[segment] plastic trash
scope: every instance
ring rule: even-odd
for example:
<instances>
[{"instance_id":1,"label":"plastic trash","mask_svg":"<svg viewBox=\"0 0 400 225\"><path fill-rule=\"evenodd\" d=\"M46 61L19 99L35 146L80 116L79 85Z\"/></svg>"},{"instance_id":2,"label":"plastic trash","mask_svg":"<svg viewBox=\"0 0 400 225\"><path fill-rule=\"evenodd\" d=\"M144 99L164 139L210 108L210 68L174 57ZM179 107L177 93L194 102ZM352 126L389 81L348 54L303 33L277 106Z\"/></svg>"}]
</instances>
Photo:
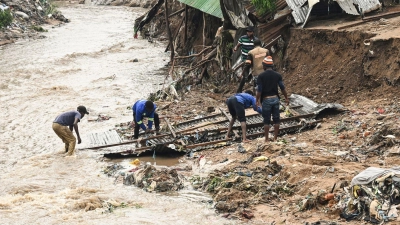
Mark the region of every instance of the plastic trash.
<instances>
[{"instance_id":1,"label":"plastic trash","mask_svg":"<svg viewBox=\"0 0 400 225\"><path fill-rule=\"evenodd\" d=\"M260 161L265 161L269 160L269 158L265 156L260 156L255 158L254 157L253 162Z\"/></svg>"},{"instance_id":2,"label":"plastic trash","mask_svg":"<svg viewBox=\"0 0 400 225\"><path fill-rule=\"evenodd\" d=\"M138 166L140 165L140 160L138 159L136 159L132 161L129 163L136 166Z\"/></svg>"}]
</instances>

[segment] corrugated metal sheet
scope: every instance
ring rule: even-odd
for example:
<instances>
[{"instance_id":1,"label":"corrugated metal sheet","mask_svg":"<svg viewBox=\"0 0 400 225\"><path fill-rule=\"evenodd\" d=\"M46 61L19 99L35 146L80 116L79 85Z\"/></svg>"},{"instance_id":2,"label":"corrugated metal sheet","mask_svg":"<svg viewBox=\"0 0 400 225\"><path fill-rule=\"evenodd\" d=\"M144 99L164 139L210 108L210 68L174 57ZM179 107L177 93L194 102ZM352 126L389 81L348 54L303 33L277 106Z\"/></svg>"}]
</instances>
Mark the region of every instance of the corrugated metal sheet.
<instances>
[{"instance_id":1,"label":"corrugated metal sheet","mask_svg":"<svg viewBox=\"0 0 400 225\"><path fill-rule=\"evenodd\" d=\"M253 26L254 24L253 23L248 16L248 12L244 6L245 6L245 1L241 0L223 0L223 6L232 24L238 29L240 28L244 28L248 26Z\"/></svg>"},{"instance_id":2,"label":"corrugated metal sheet","mask_svg":"<svg viewBox=\"0 0 400 225\"><path fill-rule=\"evenodd\" d=\"M354 0L354 3L358 5L362 10L363 13L367 13L377 9L381 8L382 5L381 4L379 1L380 0Z\"/></svg>"},{"instance_id":3,"label":"corrugated metal sheet","mask_svg":"<svg viewBox=\"0 0 400 225\"><path fill-rule=\"evenodd\" d=\"M380 8L382 4L377 0L335 0L344 11L349 14L354 15L360 15L355 5L359 7L363 13L367 13ZM320 1L318 0L286 0L289 7L293 10L292 14L295 20L296 24L303 23L303 28L308 18L314 5Z\"/></svg>"},{"instance_id":4,"label":"corrugated metal sheet","mask_svg":"<svg viewBox=\"0 0 400 225\"><path fill-rule=\"evenodd\" d=\"M353 1L345 0L336 0L336 1L343 10L347 13L353 15L359 15L359 13L353 4Z\"/></svg>"},{"instance_id":5,"label":"corrugated metal sheet","mask_svg":"<svg viewBox=\"0 0 400 225\"><path fill-rule=\"evenodd\" d=\"M304 96L295 94L290 95L290 101L291 105L298 106L302 106L298 109L296 109L296 111L303 115L308 114L313 114L317 115L323 111L329 109L334 109L339 110L343 108L343 106L339 104L335 103L327 103L319 104Z\"/></svg>"},{"instance_id":6,"label":"corrugated metal sheet","mask_svg":"<svg viewBox=\"0 0 400 225\"><path fill-rule=\"evenodd\" d=\"M293 10L292 15L294 17L296 24L304 23L304 21L306 21L307 16L309 7L307 3L307 0L286 0L287 3L289 7Z\"/></svg>"},{"instance_id":7,"label":"corrugated metal sheet","mask_svg":"<svg viewBox=\"0 0 400 225\"><path fill-rule=\"evenodd\" d=\"M352 15L359 15L359 13L356 8L355 5L358 5L359 8L363 10L362 11L363 13L367 13L380 8L381 6L381 2L380 4L379 0L336 0L336 1L345 12Z\"/></svg>"},{"instance_id":8,"label":"corrugated metal sheet","mask_svg":"<svg viewBox=\"0 0 400 225\"><path fill-rule=\"evenodd\" d=\"M258 31L260 40L261 40L266 44L269 46L265 46L268 48L274 44L275 44L274 39L276 42L276 38L280 36L284 32L285 28L290 25L289 24L287 20L286 22L287 16L292 12L288 11L285 11L280 17L267 23L262 24L258 26Z\"/></svg>"},{"instance_id":9,"label":"corrugated metal sheet","mask_svg":"<svg viewBox=\"0 0 400 225\"><path fill-rule=\"evenodd\" d=\"M198 9L203 12L214 16L219 18L223 18L223 17L220 5L220 1L218 0L178 0L178 1L197 9Z\"/></svg>"}]
</instances>

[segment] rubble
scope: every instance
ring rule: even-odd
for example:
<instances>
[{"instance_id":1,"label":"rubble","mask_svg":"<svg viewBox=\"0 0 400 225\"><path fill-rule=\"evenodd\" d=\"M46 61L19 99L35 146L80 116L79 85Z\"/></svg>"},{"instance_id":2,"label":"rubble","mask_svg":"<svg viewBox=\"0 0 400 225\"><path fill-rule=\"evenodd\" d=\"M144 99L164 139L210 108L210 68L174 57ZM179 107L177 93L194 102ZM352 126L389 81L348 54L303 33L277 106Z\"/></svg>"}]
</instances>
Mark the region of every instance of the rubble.
<instances>
[{"instance_id":1,"label":"rubble","mask_svg":"<svg viewBox=\"0 0 400 225\"><path fill-rule=\"evenodd\" d=\"M41 33L47 31L40 26L44 24L49 24L58 25L62 23L68 23L69 19L65 18L61 12L57 10L57 8L54 3L46 0L40 1L33 1L11 0L0 0L1 10L6 9L10 10L12 17L12 22L6 25L5 29L0 29L0 45L11 43L18 39L25 38L41 38L45 37Z\"/></svg>"}]
</instances>

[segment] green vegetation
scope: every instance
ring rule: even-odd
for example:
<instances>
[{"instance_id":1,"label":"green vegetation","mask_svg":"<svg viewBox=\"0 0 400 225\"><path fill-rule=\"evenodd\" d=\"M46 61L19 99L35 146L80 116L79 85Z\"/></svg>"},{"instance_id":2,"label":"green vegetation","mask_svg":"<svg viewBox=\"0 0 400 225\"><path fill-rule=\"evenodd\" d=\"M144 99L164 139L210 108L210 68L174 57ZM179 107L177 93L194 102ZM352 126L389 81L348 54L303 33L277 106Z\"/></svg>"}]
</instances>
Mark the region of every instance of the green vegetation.
<instances>
[{"instance_id":1,"label":"green vegetation","mask_svg":"<svg viewBox=\"0 0 400 225\"><path fill-rule=\"evenodd\" d=\"M0 10L0 29L6 27L12 23L13 17L10 10L8 9L4 10Z\"/></svg>"},{"instance_id":2,"label":"green vegetation","mask_svg":"<svg viewBox=\"0 0 400 225\"><path fill-rule=\"evenodd\" d=\"M47 1L47 4L45 6L45 15L49 15L50 14L54 15L58 13L57 6L52 2L54 1Z\"/></svg>"},{"instance_id":3,"label":"green vegetation","mask_svg":"<svg viewBox=\"0 0 400 225\"><path fill-rule=\"evenodd\" d=\"M222 179L218 177L214 177L211 181L207 187L207 191L210 192L211 192L215 191L215 187L216 188L221 184L222 180Z\"/></svg>"},{"instance_id":4,"label":"green vegetation","mask_svg":"<svg viewBox=\"0 0 400 225\"><path fill-rule=\"evenodd\" d=\"M31 28L36 31L39 32L46 32L48 31L43 28L44 27L38 26L32 26Z\"/></svg>"},{"instance_id":5,"label":"green vegetation","mask_svg":"<svg viewBox=\"0 0 400 225\"><path fill-rule=\"evenodd\" d=\"M276 10L276 0L251 0L251 2L255 7L257 11L258 14L261 15L266 14L264 13L272 12Z\"/></svg>"}]
</instances>

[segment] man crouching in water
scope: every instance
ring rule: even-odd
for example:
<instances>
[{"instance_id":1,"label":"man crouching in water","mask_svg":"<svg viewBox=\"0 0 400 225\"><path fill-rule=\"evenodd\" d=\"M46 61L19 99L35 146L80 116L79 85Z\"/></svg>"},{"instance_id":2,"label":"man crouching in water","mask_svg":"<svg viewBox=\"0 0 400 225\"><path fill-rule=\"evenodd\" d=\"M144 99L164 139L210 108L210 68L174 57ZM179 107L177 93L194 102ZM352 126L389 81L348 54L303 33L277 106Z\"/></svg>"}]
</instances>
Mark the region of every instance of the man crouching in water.
<instances>
[{"instance_id":1,"label":"man crouching in water","mask_svg":"<svg viewBox=\"0 0 400 225\"><path fill-rule=\"evenodd\" d=\"M78 124L85 114L89 114L85 106L79 106L76 110L65 112L56 117L53 123L52 127L54 131L61 139L65 145L65 151L68 156L72 156L75 151L76 139L72 132L74 129L78 139L78 144L80 144L81 140L78 128Z\"/></svg>"}]
</instances>

